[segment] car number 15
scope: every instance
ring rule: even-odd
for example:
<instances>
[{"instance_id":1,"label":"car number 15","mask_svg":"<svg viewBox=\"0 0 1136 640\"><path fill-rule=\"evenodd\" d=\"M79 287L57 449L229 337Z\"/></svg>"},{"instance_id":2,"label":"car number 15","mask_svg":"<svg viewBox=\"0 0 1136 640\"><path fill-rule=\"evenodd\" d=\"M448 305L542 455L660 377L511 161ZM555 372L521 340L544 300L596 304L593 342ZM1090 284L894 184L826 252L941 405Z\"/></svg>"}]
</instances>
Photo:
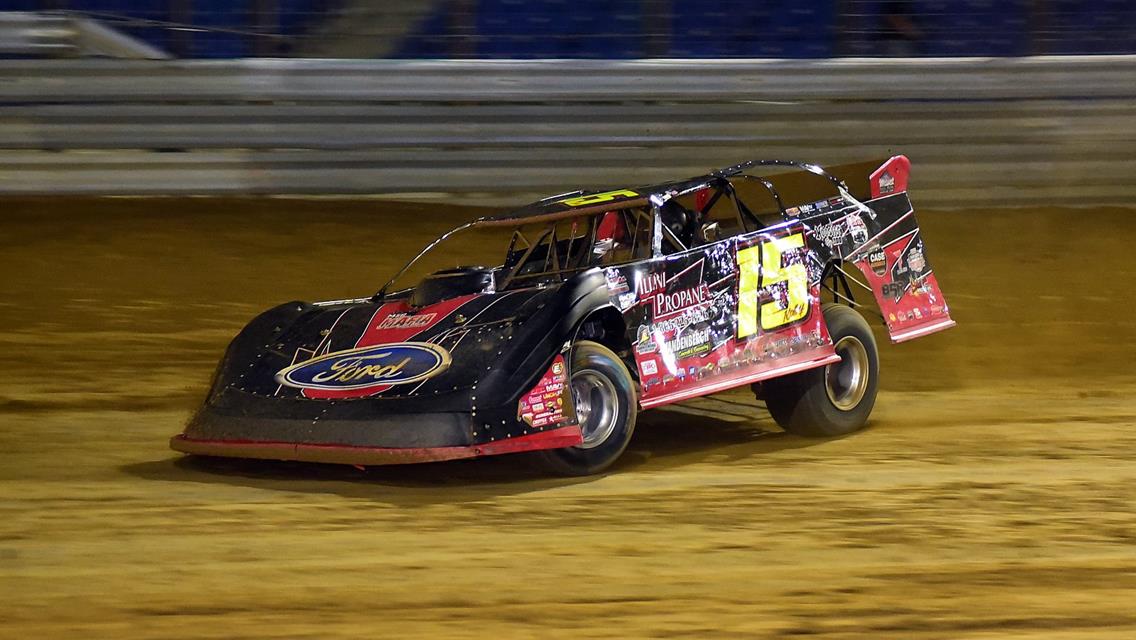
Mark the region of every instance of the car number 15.
<instances>
[{"instance_id":1,"label":"car number 15","mask_svg":"<svg viewBox=\"0 0 1136 640\"><path fill-rule=\"evenodd\" d=\"M755 246L739 249L737 253L739 272L739 288L737 322L737 338L743 338L758 332L758 327L764 331L777 329L805 318L809 307L808 275L806 266L800 262L784 265L785 254L805 246L803 234L796 233L783 237L766 240ZM759 291L786 282L786 304L782 305L776 298L759 305Z\"/></svg>"}]
</instances>

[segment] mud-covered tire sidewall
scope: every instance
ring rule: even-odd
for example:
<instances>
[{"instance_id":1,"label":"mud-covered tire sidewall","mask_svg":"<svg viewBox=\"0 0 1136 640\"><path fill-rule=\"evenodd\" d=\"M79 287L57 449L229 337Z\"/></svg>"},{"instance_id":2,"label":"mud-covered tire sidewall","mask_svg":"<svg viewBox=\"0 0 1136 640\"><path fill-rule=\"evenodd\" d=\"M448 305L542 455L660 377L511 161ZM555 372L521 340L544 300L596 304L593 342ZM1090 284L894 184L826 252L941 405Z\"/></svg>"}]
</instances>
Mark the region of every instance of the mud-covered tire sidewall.
<instances>
[{"instance_id":1,"label":"mud-covered tire sidewall","mask_svg":"<svg viewBox=\"0 0 1136 640\"><path fill-rule=\"evenodd\" d=\"M765 382L763 392L764 399L773 418L785 431L799 435L814 437L832 437L848 434L864 427L873 409L878 389L879 365L877 346L870 327L861 315L850 307L837 304L828 304L822 309L834 346L847 336L853 337L861 343L867 355L867 385L862 397L854 407L843 410L834 404L826 387L827 367L821 367Z\"/></svg>"},{"instance_id":2,"label":"mud-covered tire sidewall","mask_svg":"<svg viewBox=\"0 0 1136 640\"><path fill-rule=\"evenodd\" d=\"M588 341L580 341L573 345L570 371L573 375L584 370L600 375L610 381L618 399L615 427L603 441L589 448L573 447L537 452L534 457L537 464L546 470L557 474L577 476L599 473L612 465L625 450L633 434L637 413L637 400L632 376L617 354L601 344Z\"/></svg>"}]
</instances>

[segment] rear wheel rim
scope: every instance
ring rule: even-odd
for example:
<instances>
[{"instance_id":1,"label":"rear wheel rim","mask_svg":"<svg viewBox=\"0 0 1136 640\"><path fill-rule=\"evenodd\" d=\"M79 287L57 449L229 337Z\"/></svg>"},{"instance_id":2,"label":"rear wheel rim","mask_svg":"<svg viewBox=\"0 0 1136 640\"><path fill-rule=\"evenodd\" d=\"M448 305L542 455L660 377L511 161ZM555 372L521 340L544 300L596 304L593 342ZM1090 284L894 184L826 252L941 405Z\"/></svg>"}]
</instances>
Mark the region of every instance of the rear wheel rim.
<instances>
[{"instance_id":1,"label":"rear wheel rim","mask_svg":"<svg viewBox=\"0 0 1136 640\"><path fill-rule=\"evenodd\" d=\"M598 446L605 442L615 430L617 424L620 400L613 383L605 375L590 369L585 369L573 373L571 380L571 386L578 424L581 429L583 441L577 448L590 449Z\"/></svg>"},{"instance_id":2,"label":"rear wheel rim","mask_svg":"<svg viewBox=\"0 0 1136 640\"><path fill-rule=\"evenodd\" d=\"M842 411L850 411L858 406L866 394L870 375L867 349L856 336L843 336L834 346L835 353L841 358L841 362L828 365L825 369L825 387L829 399L836 408Z\"/></svg>"}]
</instances>

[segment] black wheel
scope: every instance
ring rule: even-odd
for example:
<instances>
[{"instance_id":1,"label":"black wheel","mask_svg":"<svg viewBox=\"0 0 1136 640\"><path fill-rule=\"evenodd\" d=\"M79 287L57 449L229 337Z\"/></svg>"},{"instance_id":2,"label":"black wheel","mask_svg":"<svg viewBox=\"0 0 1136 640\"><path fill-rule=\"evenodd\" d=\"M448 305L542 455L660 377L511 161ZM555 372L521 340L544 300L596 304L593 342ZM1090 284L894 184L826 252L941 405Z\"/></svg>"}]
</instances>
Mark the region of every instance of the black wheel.
<instances>
[{"instance_id":1,"label":"black wheel","mask_svg":"<svg viewBox=\"0 0 1136 640\"><path fill-rule=\"evenodd\" d=\"M763 386L762 395L773 418L787 432L808 436L838 436L856 431L865 425L874 405L878 388L878 355L875 340L868 324L859 313L849 307L836 304L827 304L822 309L836 352L841 358L841 362L766 381Z\"/></svg>"},{"instance_id":2,"label":"black wheel","mask_svg":"<svg viewBox=\"0 0 1136 640\"><path fill-rule=\"evenodd\" d=\"M546 470L565 475L587 475L597 473L607 468L621 455L631 438L636 420L637 404L632 376L616 354L600 343L581 341L573 345L570 383L577 416L583 435L583 443L573 447L537 452L536 459Z\"/></svg>"}]
</instances>

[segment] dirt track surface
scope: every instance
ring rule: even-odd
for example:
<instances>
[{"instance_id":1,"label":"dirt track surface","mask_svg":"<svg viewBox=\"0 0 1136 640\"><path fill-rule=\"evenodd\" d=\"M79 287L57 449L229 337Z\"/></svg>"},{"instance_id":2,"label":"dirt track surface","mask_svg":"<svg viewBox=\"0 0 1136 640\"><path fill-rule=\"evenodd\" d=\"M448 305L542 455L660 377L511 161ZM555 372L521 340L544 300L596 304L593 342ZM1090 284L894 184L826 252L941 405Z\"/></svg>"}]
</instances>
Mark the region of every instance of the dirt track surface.
<instances>
[{"instance_id":1,"label":"dirt track surface","mask_svg":"<svg viewBox=\"0 0 1136 640\"><path fill-rule=\"evenodd\" d=\"M920 212L929 251L959 328L883 351L883 388L868 431L822 442L787 436L742 392L643 414L629 453L613 473L586 479L548 479L509 459L368 470L311 465L187 460L165 448L198 400L225 342L258 310L288 299L323 299L371 293L412 249L464 217L427 208L328 202L113 200L64 205L41 201L0 202L0 371L0 637L148 638L331 637L412 638L614 638L653 637L1126 639L1136 637L1136 322L1123 287L1135 274L1136 210Z\"/></svg>"}]
</instances>

